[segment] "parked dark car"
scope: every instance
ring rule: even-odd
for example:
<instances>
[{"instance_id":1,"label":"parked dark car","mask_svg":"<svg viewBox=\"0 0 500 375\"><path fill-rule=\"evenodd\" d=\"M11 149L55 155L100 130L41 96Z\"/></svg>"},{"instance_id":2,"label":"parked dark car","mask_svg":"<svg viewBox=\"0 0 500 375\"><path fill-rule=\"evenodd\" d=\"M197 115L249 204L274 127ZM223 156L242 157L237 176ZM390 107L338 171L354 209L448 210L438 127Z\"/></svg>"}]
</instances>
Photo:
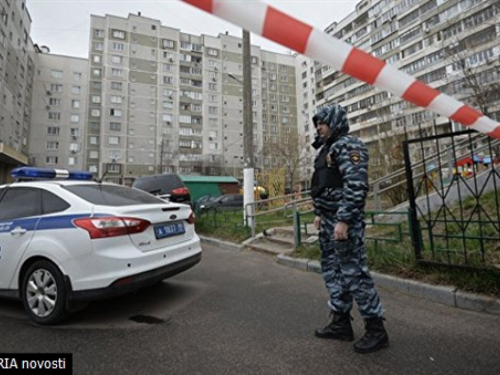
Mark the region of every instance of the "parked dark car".
<instances>
[{"instance_id":1,"label":"parked dark car","mask_svg":"<svg viewBox=\"0 0 500 375\"><path fill-rule=\"evenodd\" d=\"M202 206L206 205L207 203L212 201L218 198L219 196L208 195L204 195L196 200L194 203L194 209L196 210L200 210Z\"/></svg>"},{"instance_id":2,"label":"parked dark car","mask_svg":"<svg viewBox=\"0 0 500 375\"><path fill-rule=\"evenodd\" d=\"M215 210L224 211L243 209L243 195L239 194L226 194L200 204L200 210L203 211Z\"/></svg>"},{"instance_id":3,"label":"parked dark car","mask_svg":"<svg viewBox=\"0 0 500 375\"><path fill-rule=\"evenodd\" d=\"M178 203L191 204L191 198L189 189L185 185L181 178L176 174L162 174L158 175L155 175L139 177L132 183L132 187L145 191L162 199Z\"/></svg>"}]
</instances>

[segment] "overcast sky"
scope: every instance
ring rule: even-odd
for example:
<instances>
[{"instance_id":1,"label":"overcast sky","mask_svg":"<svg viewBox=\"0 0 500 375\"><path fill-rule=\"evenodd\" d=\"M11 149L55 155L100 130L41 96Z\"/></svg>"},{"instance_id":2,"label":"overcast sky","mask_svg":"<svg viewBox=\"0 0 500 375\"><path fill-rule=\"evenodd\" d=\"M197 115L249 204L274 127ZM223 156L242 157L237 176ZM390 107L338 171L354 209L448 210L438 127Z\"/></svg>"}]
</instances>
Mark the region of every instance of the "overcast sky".
<instances>
[{"instance_id":1,"label":"overcast sky","mask_svg":"<svg viewBox=\"0 0 500 375\"><path fill-rule=\"evenodd\" d=\"M27 0L26 4L32 19L31 37L33 42L41 46L47 46L53 54L88 58L88 51L90 20L90 14L102 16L108 14L127 18L128 14L140 12L143 16L160 20L162 25L179 29L183 32L196 35L204 34L216 36L227 31L232 35L241 36L240 28L182 2L177 0ZM335 21L340 21L355 9L355 5L361 0L266 0L265 2L282 11L310 25L322 30ZM261 46L264 50L283 53L287 52L286 48L252 34L251 40L252 44ZM238 1L253 1L251 0L234 0Z\"/></svg>"}]
</instances>

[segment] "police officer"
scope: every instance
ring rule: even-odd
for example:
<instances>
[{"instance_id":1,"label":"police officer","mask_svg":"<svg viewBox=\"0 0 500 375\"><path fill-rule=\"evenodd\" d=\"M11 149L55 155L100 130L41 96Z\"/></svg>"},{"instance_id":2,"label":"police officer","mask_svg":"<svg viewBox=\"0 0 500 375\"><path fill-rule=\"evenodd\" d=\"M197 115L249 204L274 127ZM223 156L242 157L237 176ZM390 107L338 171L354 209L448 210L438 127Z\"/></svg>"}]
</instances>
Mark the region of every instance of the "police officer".
<instances>
[{"instance_id":1,"label":"police officer","mask_svg":"<svg viewBox=\"0 0 500 375\"><path fill-rule=\"evenodd\" d=\"M383 323L381 302L368 269L364 244L364 210L368 189L368 152L362 141L349 135L349 125L344 108L336 104L321 109L312 119L318 135L313 146L319 150L315 159L311 193L315 214L314 225L318 229L321 252L321 271L330 298L328 302L331 311L329 323L324 327L316 329L316 337L350 341L354 340L350 313L354 299L357 303L360 314L365 321L366 334L354 344L354 351L361 353L371 353L389 345L389 340Z\"/></svg>"}]
</instances>

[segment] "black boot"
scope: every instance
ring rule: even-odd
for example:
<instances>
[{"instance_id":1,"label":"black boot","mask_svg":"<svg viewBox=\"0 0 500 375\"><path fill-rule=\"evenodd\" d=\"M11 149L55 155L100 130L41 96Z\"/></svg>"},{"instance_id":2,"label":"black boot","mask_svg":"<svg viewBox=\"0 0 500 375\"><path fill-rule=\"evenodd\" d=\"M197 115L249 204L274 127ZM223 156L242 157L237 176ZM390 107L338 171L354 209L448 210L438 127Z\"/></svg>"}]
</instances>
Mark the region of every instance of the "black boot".
<instances>
[{"instance_id":1,"label":"black boot","mask_svg":"<svg viewBox=\"0 0 500 375\"><path fill-rule=\"evenodd\" d=\"M332 311L330 314L330 322L324 328L320 328L316 329L315 334L317 337L324 338L341 340L346 341L354 341L354 336L351 324L351 317L349 313L340 313Z\"/></svg>"},{"instance_id":2,"label":"black boot","mask_svg":"<svg viewBox=\"0 0 500 375\"><path fill-rule=\"evenodd\" d=\"M366 333L359 341L354 344L354 350L359 353L370 353L389 346L389 339L383 323L383 318L371 318L365 320Z\"/></svg>"}]
</instances>

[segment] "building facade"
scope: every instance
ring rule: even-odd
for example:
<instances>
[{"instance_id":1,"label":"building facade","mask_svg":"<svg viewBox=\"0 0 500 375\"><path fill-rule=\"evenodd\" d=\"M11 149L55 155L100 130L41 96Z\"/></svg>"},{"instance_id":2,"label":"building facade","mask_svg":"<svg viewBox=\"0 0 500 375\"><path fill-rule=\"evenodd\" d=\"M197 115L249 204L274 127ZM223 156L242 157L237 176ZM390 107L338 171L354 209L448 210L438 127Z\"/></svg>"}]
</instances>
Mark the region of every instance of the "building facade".
<instances>
[{"instance_id":1,"label":"building facade","mask_svg":"<svg viewBox=\"0 0 500 375\"><path fill-rule=\"evenodd\" d=\"M242 39L225 33L218 36L192 35L161 25L160 21L131 13L128 18L92 16L89 52L89 84L85 167L98 175L106 174L106 179L127 184L140 175L168 172L175 172L183 174L228 175L242 177L244 142L253 142L257 168L264 168L268 161L263 151L265 142L278 142L289 135L291 127L297 129L297 113L294 57L263 51L257 46L251 46L252 87L253 95L252 103L254 136L253 140L244 140L243 135L243 82Z\"/></svg>"},{"instance_id":2,"label":"building facade","mask_svg":"<svg viewBox=\"0 0 500 375\"><path fill-rule=\"evenodd\" d=\"M482 111L494 119L500 119L500 63L500 28L499 24L500 4L496 1L466 0L363 0L358 3L354 12L341 21L332 23L325 31L335 37L345 41L391 64L421 81ZM443 133L464 129L460 125L451 123L447 119L425 110L349 76L336 71L327 65L315 62L315 90L304 87L301 95L313 95L317 109L334 102L342 104L347 110L353 134L364 140L372 150L380 149L382 140L406 133L411 137ZM299 127L306 136L313 137L315 131L305 124ZM381 162L376 152L372 152L372 163L376 165ZM303 103L301 110L307 111L309 103ZM299 74L304 74L305 66Z\"/></svg>"},{"instance_id":3,"label":"building facade","mask_svg":"<svg viewBox=\"0 0 500 375\"><path fill-rule=\"evenodd\" d=\"M80 169L84 168L84 153L86 126L86 116L88 84L88 60L50 54L39 51L36 57L36 68L33 92L32 110L29 140L29 164L51 167Z\"/></svg>"},{"instance_id":4,"label":"building facade","mask_svg":"<svg viewBox=\"0 0 500 375\"><path fill-rule=\"evenodd\" d=\"M32 113L31 108L31 101L33 94L33 84L35 71L34 50L29 35L32 22L24 1L4 0L0 3L0 182L8 181L10 170L14 167L28 164L28 144L29 126Z\"/></svg>"}]
</instances>

